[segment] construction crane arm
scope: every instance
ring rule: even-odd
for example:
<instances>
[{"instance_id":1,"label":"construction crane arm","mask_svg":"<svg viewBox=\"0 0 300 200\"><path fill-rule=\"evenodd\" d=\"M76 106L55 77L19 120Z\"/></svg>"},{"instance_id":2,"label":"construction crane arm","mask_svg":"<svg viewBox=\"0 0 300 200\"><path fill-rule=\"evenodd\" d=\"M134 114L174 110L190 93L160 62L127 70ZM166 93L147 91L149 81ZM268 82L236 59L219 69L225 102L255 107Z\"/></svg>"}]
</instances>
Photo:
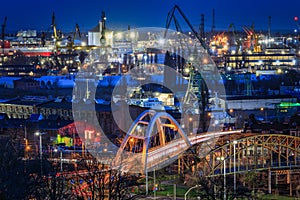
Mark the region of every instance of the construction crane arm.
<instances>
[{"instance_id":1,"label":"construction crane arm","mask_svg":"<svg viewBox=\"0 0 300 200\"><path fill-rule=\"evenodd\" d=\"M179 10L178 11L184 19L187 24L191 30L192 32L201 44L205 50L206 49L207 49L205 42L200 38L198 34L193 27L184 13L178 5L175 5L168 13L166 25L166 30L164 36L165 38L170 25L173 18L176 26L176 29L179 24L174 15L175 14L175 10Z\"/></svg>"}]
</instances>

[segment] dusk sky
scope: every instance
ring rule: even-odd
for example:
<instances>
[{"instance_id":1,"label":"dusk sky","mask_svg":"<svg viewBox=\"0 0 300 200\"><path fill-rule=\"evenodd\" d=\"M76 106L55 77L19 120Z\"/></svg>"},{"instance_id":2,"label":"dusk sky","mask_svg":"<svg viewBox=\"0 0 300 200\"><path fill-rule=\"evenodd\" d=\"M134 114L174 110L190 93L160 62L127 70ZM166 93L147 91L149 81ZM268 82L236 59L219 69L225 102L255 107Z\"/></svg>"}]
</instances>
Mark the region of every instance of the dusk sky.
<instances>
[{"instance_id":1,"label":"dusk sky","mask_svg":"<svg viewBox=\"0 0 300 200\"><path fill-rule=\"evenodd\" d=\"M217 30L227 30L231 23L235 24L236 29L240 29L244 26L250 26L253 22L256 29L262 29L267 30L268 26L268 16L272 16L271 30L275 31L279 29L294 30L297 26L293 18L299 15L300 19L300 0L254 0L250 1L240 0L174 0L149 0L147 1L127 0L38 0L2 0L1 5L0 23L3 23L4 16L7 16L7 32L16 31L22 29L35 29L39 31L51 31L50 26L51 22L52 12L55 12L57 28L63 31L72 31L75 27L75 23L79 24L81 31L87 31L93 28L98 22L100 18L102 10L106 12L107 20L107 28L114 29L125 30L129 24L132 28L139 27L165 27L166 19L168 12L176 3L181 8L197 31L199 28L201 14L205 14L205 31L210 31L212 24L212 10L215 9L215 25ZM183 29L188 28L182 20L181 25ZM176 18L181 18L178 12Z\"/></svg>"}]
</instances>

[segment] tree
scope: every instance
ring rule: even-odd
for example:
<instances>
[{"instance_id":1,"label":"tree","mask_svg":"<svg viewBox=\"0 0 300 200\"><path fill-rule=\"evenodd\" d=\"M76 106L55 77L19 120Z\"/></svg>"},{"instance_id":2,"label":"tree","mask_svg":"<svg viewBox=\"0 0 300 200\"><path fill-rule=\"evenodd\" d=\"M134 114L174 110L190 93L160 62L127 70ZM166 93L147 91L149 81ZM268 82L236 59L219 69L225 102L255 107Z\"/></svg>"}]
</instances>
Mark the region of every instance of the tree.
<instances>
[{"instance_id":1,"label":"tree","mask_svg":"<svg viewBox=\"0 0 300 200\"><path fill-rule=\"evenodd\" d=\"M88 197L92 200L104 200L106 196L106 198L110 200L117 199L123 199L126 195L126 188L127 176L123 174L119 170L110 168L110 167L100 163L95 159L89 160L81 160L78 164L78 169L81 169L75 173L70 179L70 187L72 191L76 193L79 197L84 198Z\"/></svg>"}]
</instances>

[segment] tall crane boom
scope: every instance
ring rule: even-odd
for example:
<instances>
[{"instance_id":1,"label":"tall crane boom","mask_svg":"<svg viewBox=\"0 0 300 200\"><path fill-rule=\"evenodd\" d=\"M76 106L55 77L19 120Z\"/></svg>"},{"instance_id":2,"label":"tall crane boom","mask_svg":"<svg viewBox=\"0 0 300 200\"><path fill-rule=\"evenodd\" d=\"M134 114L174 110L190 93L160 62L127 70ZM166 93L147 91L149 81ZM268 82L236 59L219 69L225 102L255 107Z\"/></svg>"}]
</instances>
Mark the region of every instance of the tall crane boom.
<instances>
[{"instance_id":1,"label":"tall crane boom","mask_svg":"<svg viewBox=\"0 0 300 200\"><path fill-rule=\"evenodd\" d=\"M192 32L201 44L204 49L207 49L205 42L202 39L198 34L184 13L178 5L175 5L168 13L166 24L166 30L164 34L164 37L166 37L167 33L173 18L177 31L179 31L180 26L175 16L175 11L177 10L184 19L187 24L188 25Z\"/></svg>"}]
</instances>

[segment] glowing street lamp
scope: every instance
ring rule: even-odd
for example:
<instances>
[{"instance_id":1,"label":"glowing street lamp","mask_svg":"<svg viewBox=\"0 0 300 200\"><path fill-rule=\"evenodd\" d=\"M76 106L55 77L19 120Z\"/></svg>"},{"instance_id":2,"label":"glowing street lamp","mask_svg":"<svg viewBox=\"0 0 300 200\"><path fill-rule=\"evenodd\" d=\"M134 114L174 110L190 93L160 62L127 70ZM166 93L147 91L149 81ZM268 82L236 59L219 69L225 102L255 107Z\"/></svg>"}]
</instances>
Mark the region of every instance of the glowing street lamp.
<instances>
[{"instance_id":1,"label":"glowing street lamp","mask_svg":"<svg viewBox=\"0 0 300 200\"><path fill-rule=\"evenodd\" d=\"M60 172L64 171L63 170L62 161L62 150L58 150L57 148L53 150L56 152L60 151Z\"/></svg>"},{"instance_id":2,"label":"glowing street lamp","mask_svg":"<svg viewBox=\"0 0 300 200\"><path fill-rule=\"evenodd\" d=\"M43 154L42 149L42 135L47 134L46 132L36 132L35 135L38 136L39 136L39 147L40 161L41 174L42 176L42 152Z\"/></svg>"},{"instance_id":3,"label":"glowing street lamp","mask_svg":"<svg viewBox=\"0 0 300 200\"><path fill-rule=\"evenodd\" d=\"M38 136L39 136L39 150L40 158L42 161L42 152L43 154L42 149L42 135L47 134L46 132L36 132L35 135Z\"/></svg>"},{"instance_id":4,"label":"glowing street lamp","mask_svg":"<svg viewBox=\"0 0 300 200\"><path fill-rule=\"evenodd\" d=\"M225 157L221 156L223 157L217 157L217 160L219 160L223 161L223 166L224 164L223 169L224 183L224 200L226 200L226 162Z\"/></svg>"},{"instance_id":5,"label":"glowing street lamp","mask_svg":"<svg viewBox=\"0 0 300 200\"><path fill-rule=\"evenodd\" d=\"M234 155L234 195L236 195L236 147L237 141L235 140L233 141L234 153L233 151Z\"/></svg>"}]
</instances>

